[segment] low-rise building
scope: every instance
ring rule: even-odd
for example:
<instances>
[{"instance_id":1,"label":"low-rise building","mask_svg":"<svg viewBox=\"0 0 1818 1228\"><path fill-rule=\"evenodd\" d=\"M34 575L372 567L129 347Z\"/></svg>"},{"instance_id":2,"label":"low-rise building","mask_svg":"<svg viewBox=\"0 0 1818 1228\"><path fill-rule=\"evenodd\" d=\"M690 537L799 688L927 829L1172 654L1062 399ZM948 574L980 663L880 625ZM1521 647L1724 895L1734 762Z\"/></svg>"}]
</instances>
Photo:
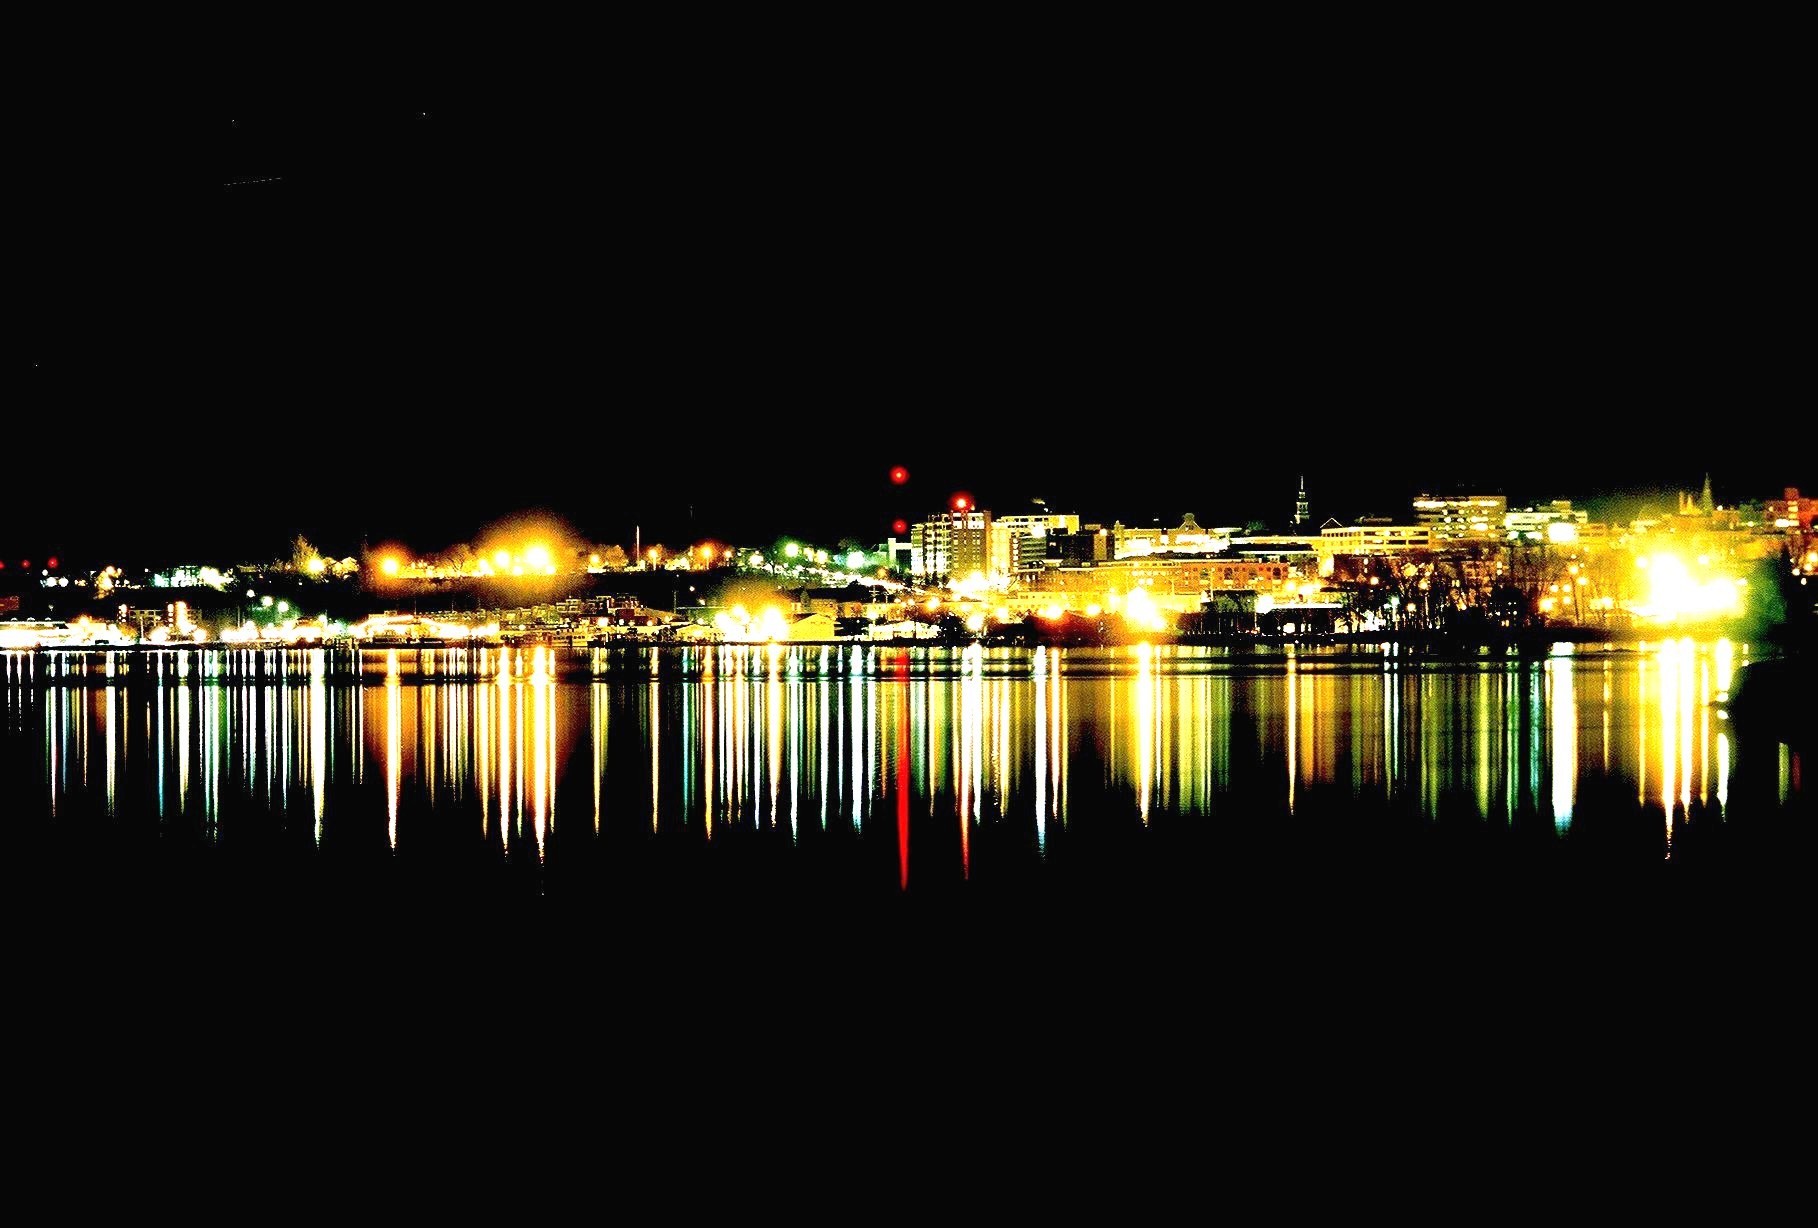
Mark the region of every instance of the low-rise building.
<instances>
[{"instance_id":1,"label":"low-rise building","mask_svg":"<svg viewBox=\"0 0 1818 1228\"><path fill-rule=\"evenodd\" d=\"M1490 539L1503 535L1508 502L1504 495L1432 495L1423 493L1412 502L1417 523L1431 530L1432 541L1445 541L1469 538Z\"/></svg>"},{"instance_id":2,"label":"low-rise building","mask_svg":"<svg viewBox=\"0 0 1818 1228\"><path fill-rule=\"evenodd\" d=\"M1323 554L1379 554L1432 549L1435 543L1434 529L1428 524L1408 525L1361 523L1321 528L1319 551Z\"/></svg>"}]
</instances>

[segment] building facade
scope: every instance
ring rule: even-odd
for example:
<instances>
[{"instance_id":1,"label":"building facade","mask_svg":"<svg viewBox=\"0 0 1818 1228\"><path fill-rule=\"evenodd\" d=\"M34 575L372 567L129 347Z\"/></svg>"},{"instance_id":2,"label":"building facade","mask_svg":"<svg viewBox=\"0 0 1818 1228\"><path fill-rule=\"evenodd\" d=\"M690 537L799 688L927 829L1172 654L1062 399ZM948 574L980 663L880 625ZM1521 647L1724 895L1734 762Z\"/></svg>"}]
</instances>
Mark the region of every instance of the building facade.
<instances>
[{"instance_id":1,"label":"building facade","mask_svg":"<svg viewBox=\"0 0 1818 1228\"><path fill-rule=\"evenodd\" d=\"M910 573L921 580L963 580L975 573L987 577L991 572L991 513L985 509L969 508L938 513L910 526Z\"/></svg>"},{"instance_id":2,"label":"building facade","mask_svg":"<svg viewBox=\"0 0 1818 1228\"><path fill-rule=\"evenodd\" d=\"M1395 553L1411 550L1428 550L1434 547L1436 535L1431 525L1361 524L1323 527L1320 536L1320 552L1326 554L1372 554Z\"/></svg>"},{"instance_id":3,"label":"building facade","mask_svg":"<svg viewBox=\"0 0 1818 1228\"><path fill-rule=\"evenodd\" d=\"M1007 515L993 520L993 531L996 536L993 553L994 570L1009 574L1039 570L1046 564L1047 538L1052 533L1077 533L1080 525L1078 514L1039 512Z\"/></svg>"},{"instance_id":4,"label":"building facade","mask_svg":"<svg viewBox=\"0 0 1818 1228\"><path fill-rule=\"evenodd\" d=\"M1524 541L1561 541L1577 540L1579 528L1588 524L1588 513L1573 509L1570 500L1555 500L1547 504L1508 510L1504 517L1504 534L1509 540ZM1569 531L1557 526L1569 526L1573 526Z\"/></svg>"},{"instance_id":5,"label":"building facade","mask_svg":"<svg viewBox=\"0 0 1818 1228\"><path fill-rule=\"evenodd\" d=\"M1500 537L1504 534L1507 511L1507 497L1500 495L1474 495L1436 496L1423 494L1413 501L1416 523L1431 529L1433 541L1443 541L1469 538L1488 539Z\"/></svg>"}]
</instances>

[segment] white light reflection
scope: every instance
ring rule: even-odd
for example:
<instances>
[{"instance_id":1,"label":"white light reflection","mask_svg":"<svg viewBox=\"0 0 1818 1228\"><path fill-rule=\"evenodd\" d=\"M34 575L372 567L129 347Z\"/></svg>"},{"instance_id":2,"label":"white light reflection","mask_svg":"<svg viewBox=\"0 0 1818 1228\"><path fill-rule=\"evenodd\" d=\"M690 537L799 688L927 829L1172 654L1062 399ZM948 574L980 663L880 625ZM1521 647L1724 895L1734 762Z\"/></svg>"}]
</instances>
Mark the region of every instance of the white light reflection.
<instances>
[{"instance_id":1,"label":"white light reflection","mask_svg":"<svg viewBox=\"0 0 1818 1228\"><path fill-rule=\"evenodd\" d=\"M1035 703L1035 807L1038 850L1045 853L1046 821L1048 798L1048 751L1049 735L1047 664L1045 646L1037 646L1034 656Z\"/></svg>"},{"instance_id":2,"label":"white light reflection","mask_svg":"<svg viewBox=\"0 0 1818 1228\"><path fill-rule=\"evenodd\" d=\"M514 816L512 807L511 702L510 672L505 652L501 652L499 671L493 688L496 705L496 718L495 722L498 774L498 814L502 852L509 853L514 823Z\"/></svg>"},{"instance_id":3,"label":"white light reflection","mask_svg":"<svg viewBox=\"0 0 1818 1228\"><path fill-rule=\"evenodd\" d=\"M531 676L528 684L531 694L532 719L533 823L539 863L545 859L547 835L553 824L549 783L553 760L551 738L553 734L553 718L551 710L551 695L552 683L544 667L544 647L538 646Z\"/></svg>"},{"instance_id":4,"label":"white light reflection","mask_svg":"<svg viewBox=\"0 0 1818 1228\"><path fill-rule=\"evenodd\" d=\"M851 824L854 830L863 830L862 799L864 788L864 717L859 648L855 647L852 652L849 679L850 702L848 727L845 732L850 749L849 803Z\"/></svg>"},{"instance_id":5,"label":"white light reflection","mask_svg":"<svg viewBox=\"0 0 1818 1228\"><path fill-rule=\"evenodd\" d=\"M1293 645L1289 645L1287 660L1287 764L1288 808L1291 816L1295 809L1298 768L1297 754L1298 750L1298 662Z\"/></svg>"},{"instance_id":6,"label":"white light reflection","mask_svg":"<svg viewBox=\"0 0 1818 1228\"><path fill-rule=\"evenodd\" d=\"M117 688L111 684L104 688L104 738L106 759L105 776L105 795L107 814L115 814L116 800L116 759L118 752L116 724L116 704ZM107 654L108 676L113 674L113 653Z\"/></svg>"},{"instance_id":7,"label":"white light reflection","mask_svg":"<svg viewBox=\"0 0 1818 1228\"><path fill-rule=\"evenodd\" d=\"M774 826L778 820L782 759L783 719L783 686L779 672L779 660L784 648L779 644L773 643L768 646L768 669L765 696L770 822Z\"/></svg>"},{"instance_id":8,"label":"white light reflection","mask_svg":"<svg viewBox=\"0 0 1818 1228\"><path fill-rule=\"evenodd\" d=\"M1137 646L1138 672L1136 682L1136 722L1138 743L1137 753L1139 778L1138 795L1139 814L1145 826L1149 822L1154 771L1156 708L1154 673L1151 644L1144 642Z\"/></svg>"},{"instance_id":9,"label":"white light reflection","mask_svg":"<svg viewBox=\"0 0 1818 1228\"><path fill-rule=\"evenodd\" d=\"M190 780L191 724L191 689L184 679L185 671L179 671L179 682L175 689L175 701L177 705L178 776L179 814L186 814Z\"/></svg>"},{"instance_id":10,"label":"white light reflection","mask_svg":"<svg viewBox=\"0 0 1818 1228\"><path fill-rule=\"evenodd\" d=\"M653 833L658 830L660 783L660 682L653 676L648 684L647 699L647 720L650 748L650 775L651 825ZM655 658L653 653L652 665L654 674Z\"/></svg>"},{"instance_id":11,"label":"white light reflection","mask_svg":"<svg viewBox=\"0 0 1818 1228\"><path fill-rule=\"evenodd\" d=\"M1556 830L1562 833L1569 829L1572 821L1576 787L1578 718L1575 694L1574 662L1569 656L1552 656L1546 663L1550 689L1552 807Z\"/></svg>"},{"instance_id":12,"label":"white light reflection","mask_svg":"<svg viewBox=\"0 0 1818 1228\"><path fill-rule=\"evenodd\" d=\"M388 839L390 847L395 851L398 843L398 817L401 787L401 685L396 669L396 650L389 654L388 669L385 685L386 723L386 760Z\"/></svg>"},{"instance_id":13,"label":"white light reflection","mask_svg":"<svg viewBox=\"0 0 1818 1228\"><path fill-rule=\"evenodd\" d=\"M982 775L983 711L982 648L975 641L963 652L961 668L961 708L959 728L960 746L958 768L958 806L960 823L963 877L970 878L970 827L979 810Z\"/></svg>"},{"instance_id":14,"label":"white light reflection","mask_svg":"<svg viewBox=\"0 0 1818 1228\"><path fill-rule=\"evenodd\" d=\"M605 684L596 682L590 685L590 730L592 754L592 787L595 836L601 835L603 814L602 803L602 786L606 764L608 689Z\"/></svg>"},{"instance_id":15,"label":"white light reflection","mask_svg":"<svg viewBox=\"0 0 1818 1228\"><path fill-rule=\"evenodd\" d=\"M310 725L309 760L308 766L312 799L314 843L319 847L323 836L327 751L327 698L324 674L324 649L310 650L310 670L307 699Z\"/></svg>"}]
</instances>

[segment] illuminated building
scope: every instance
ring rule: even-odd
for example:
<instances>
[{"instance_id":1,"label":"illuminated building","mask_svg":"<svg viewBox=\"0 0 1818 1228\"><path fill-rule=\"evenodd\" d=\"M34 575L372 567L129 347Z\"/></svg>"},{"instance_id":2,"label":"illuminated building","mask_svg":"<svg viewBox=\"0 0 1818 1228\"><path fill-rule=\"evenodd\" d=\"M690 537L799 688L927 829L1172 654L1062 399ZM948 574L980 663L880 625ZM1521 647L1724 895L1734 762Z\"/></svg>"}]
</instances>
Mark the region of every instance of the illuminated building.
<instances>
[{"instance_id":1,"label":"illuminated building","mask_svg":"<svg viewBox=\"0 0 1818 1228\"><path fill-rule=\"evenodd\" d=\"M854 582L841 587L816 587L802 590L799 596L799 605L804 612L825 614L834 619L866 617L875 620L895 612L900 603L891 592L879 585L870 585Z\"/></svg>"},{"instance_id":2,"label":"illuminated building","mask_svg":"<svg viewBox=\"0 0 1818 1228\"><path fill-rule=\"evenodd\" d=\"M1307 495L1304 475L1302 474L1296 504L1293 525L1298 530L1304 530L1310 523L1310 510Z\"/></svg>"},{"instance_id":3,"label":"illuminated building","mask_svg":"<svg viewBox=\"0 0 1818 1228\"><path fill-rule=\"evenodd\" d=\"M939 513L913 525L910 532L911 574L923 579L965 578L973 573L988 575L991 571L991 513L987 510L968 506Z\"/></svg>"},{"instance_id":4,"label":"illuminated building","mask_svg":"<svg viewBox=\"0 0 1818 1228\"><path fill-rule=\"evenodd\" d=\"M1199 525L1190 511L1181 524L1171 529L1134 529L1116 525L1113 530L1114 556L1118 558L1140 557L1155 554L1197 554L1214 553L1225 548L1228 539Z\"/></svg>"},{"instance_id":5,"label":"illuminated building","mask_svg":"<svg viewBox=\"0 0 1818 1228\"><path fill-rule=\"evenodd\" d=\"M1545 505L1510 510L1505 513L1503 524L1506 538L1518 541L1576 541L1580 534L1580 529L1588 524L1588 513L1581 510L1574 510L1569 500L1555 500ZM1568 532L1563 526L1571 526Z\"/></svg>"},{"instance_id":6,"label":"illuminated building","mask_svg":"<svg viewBox=\"0 0 1818 1228\"><path fill-rule=\"evenodd\" d=\"M1808 533L1812 531L1814 520L1818 515L1818 498L1802 498L1797 488L1789 487L1784 489L1782 499L1766 501L1764 505L1764 521L1778 531L1796 529Z\"/></svg>"},{"instance_id":7,"label":"illuminated building","mask_svg":"<svg viewBox=\"0 0 1818 1228\"><path fill-rule=\"evenodd\" d=\"M913 549L911 540L891 536L874 552L883 555L886 560L886 565L890 570L898 572L910 572L913 562Z\"/></svg>"},{"instance_id":8,"label":"illuminated building","mask_svg":"<svg viewBox=\"0 0 1818 1228\"><path fill-rule=\"evenodd\" d=\"M1429 524L1405 525L1365 523L1353 525L1327 526L1321 529L1319 550L1324 554L1374 554L1397 553L1410 550L1430 550L1435 543L1436 533Z\"/></svg>"},{"instance_id":9,"label":"illuminated building","mask_svg":"<svg viewBox=\"0 0 1818 1228\"><path fill-rule=\"evenodd\" d=\"M1091 607L1113 608L1120 596L1142 590L1158 609L1178 613L1198 610L1207 592L1225 591L1285 593L1299 582L1316 583L1310 550L1302 562L1276 557L1246 558L1149 556L1084 566L1052 566L1032 578L1023 603L1038 606L1050 604L1077 611L1089 611Z\"/></svg>"},{"instance_id":10,"label":"illuminated building","mask_svg":"<svg viewBox=\"0 0 1818 1228\"><path fill-rule=\"evenodd\" d=\"M1112 557L1110 530L1098 525L1086 525L1074 531L1059 530L1048 532L1045 543L1048 565L1080 565L1108 560Z\"/></svg>"},{"instance_id":11,"label":"illuminated building","mask_svg":"<svg viewBox=\"0 0 1818 1228\"><path fill-rule=\"evenodd\" d=\"M1038 570L1045 565L1047 553L1046 537L1054 532L1076 533L1079 528L1079 517L1075 514L1050 513L1045 509L1032 513L1006 515L993 521L995 570L1008 574Z\"/></svg>"},{"instance_id":12,"label":"illuminated building","mask_svg":"<svg viewBox=\"0 0 1818 1228\"><path fill-rule=\"evenodd\" d=\"M1501 495L1476 495L1436 496L1423 494L1412 502L1417 523L1430 529L1433 542L1469 538L1491 539L1503 535L1507 510L1507 499Z\"/></svg>"}]
</instances>

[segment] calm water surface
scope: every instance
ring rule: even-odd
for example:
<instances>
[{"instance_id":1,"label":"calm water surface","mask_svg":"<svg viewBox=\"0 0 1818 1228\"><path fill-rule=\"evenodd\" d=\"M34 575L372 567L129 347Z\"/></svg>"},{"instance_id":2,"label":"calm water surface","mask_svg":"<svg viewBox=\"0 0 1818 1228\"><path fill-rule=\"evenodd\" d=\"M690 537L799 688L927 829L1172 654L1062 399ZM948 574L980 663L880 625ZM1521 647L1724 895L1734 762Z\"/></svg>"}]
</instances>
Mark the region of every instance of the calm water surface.
<instances>
[{"instance_id":1,"label":"calm water surface","mask_svg":"<svg viewBox=\"0 0 1818 1228\"><path fill-rule=\"evenodd\" d=\"M484 872L561 891L561 868L685 851L701 872L761 876L797 860L864 892L899 892L1040 876L1051 860L1106 834L1137 848L1157 829L1216 824L1290 828L1311 812L1342 828L1350 811L1523 828L1535 840L1569 844L1575 826L1612 812L1650 825L1646 855L1671 858L1686 825L1731 820L1738 751L1722 708L1747 645L1683 640L1620 650L1560 645L1548 656L1424 660L1389 649L938 649L783 647L597 652L546 649L365 651L351 673L318 650L92 655L59 663L8 655L0 679L0 796L16 834L33 827L108 846L256 847L285 863L410 861L432 874ZM1799 759L1783 745L1754 752L1763 805L1784 807L1801 792Z\"/></svg>"}]
</instances>

